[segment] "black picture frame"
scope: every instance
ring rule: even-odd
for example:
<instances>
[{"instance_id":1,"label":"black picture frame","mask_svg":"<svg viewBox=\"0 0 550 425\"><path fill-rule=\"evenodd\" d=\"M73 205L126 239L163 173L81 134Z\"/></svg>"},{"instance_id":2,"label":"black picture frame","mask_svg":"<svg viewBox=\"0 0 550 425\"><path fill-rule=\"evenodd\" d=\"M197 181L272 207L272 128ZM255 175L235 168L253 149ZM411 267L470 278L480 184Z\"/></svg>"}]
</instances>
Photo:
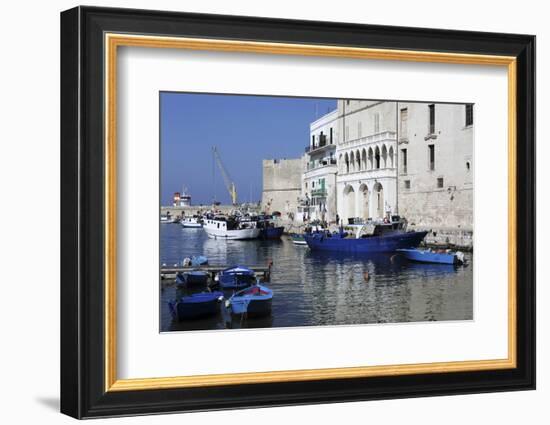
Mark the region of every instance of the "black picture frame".
<instances>
[{"instance_id":1,"label":"black picture frame","mask_svg":"<svg viewBox=\"0 0 550 425\"><path fill-rule=\"evenodd\" d=\"M80 418L321 403L535 389L535 36L525 35L366 25L123 9L77 7L61 13L61 339L61 413ZM105 154L102 142L104 134L104 36L106 32L129 33L288 43L513 56L517 59L517 365L514 369L306 381L114 392L105 392L104 294L104 196Z\"/></svg>"}]
</instances>

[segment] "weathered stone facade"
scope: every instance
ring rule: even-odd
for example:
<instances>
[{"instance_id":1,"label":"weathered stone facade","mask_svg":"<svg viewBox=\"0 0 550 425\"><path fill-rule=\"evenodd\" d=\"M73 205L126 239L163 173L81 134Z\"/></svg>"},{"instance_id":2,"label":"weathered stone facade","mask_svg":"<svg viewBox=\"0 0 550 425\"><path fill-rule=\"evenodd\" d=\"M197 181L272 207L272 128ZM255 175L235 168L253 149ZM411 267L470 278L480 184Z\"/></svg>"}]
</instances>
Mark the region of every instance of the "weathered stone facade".
<instances>
[{"instance_id":1,"label":"weathered stone facade","mask_svg":"<svg viewBox=\"0 0 550 425\"><path fill-rule=\"evenodd\" d=\"M302 171L302 158L296 159L281 159L263 160L263 186L261 206L263 211L270 212L280 211L286 217L295 215L298 204L298 201L301 195Z\"/></svg>"},{"instance_id":2,"label":"weathered stone facade","mask_svg":"<svg viewBox=\"0 0 550 425\"><path fill-rule=\"evenodd\" d=\"M417 227L445 231L453 229L473 232L473 110L473 106L446 104L412 103L399 103L398 155L399 159L398 206L399 213L407 218L411 224Z\"/></svg>"}]
</instances>

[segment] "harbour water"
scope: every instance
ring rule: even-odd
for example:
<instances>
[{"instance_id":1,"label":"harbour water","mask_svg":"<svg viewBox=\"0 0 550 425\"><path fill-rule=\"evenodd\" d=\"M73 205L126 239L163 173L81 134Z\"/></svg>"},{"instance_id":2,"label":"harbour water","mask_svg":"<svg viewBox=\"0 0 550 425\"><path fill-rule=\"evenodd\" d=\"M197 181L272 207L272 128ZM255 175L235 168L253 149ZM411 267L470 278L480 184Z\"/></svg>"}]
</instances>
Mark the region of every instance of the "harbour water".
<instances>
[{"instance_id":1,"label":"harbour water","mask_svg":"<svg viewBox=\"0 0 550 425\"><path fill-rule=\"evenodd\" d=\"M314 252L303 246L296 246L285 236L279 241L226 241L209 239L202 229L186 229L177 224L165 224L160 226L160 261L170 266L191 255L205 255L212 265L266 265L269 261L273 262L271 281L266 284L274 291L271 316L267 318L245 319L233 317L222 307L219 315L207 319L191 320L180 322L173 321L167 303L179 294L176 286L166 281L160 282L161 306L161 331L208 330L232 328L313 326L457 320L471 320L473 316L473 271L471 254L467 254L468 265L459 267L437 264L412 263L394 254L379 254L368 257L357 257L335 253Z\"/></svg>"}]
</instances>

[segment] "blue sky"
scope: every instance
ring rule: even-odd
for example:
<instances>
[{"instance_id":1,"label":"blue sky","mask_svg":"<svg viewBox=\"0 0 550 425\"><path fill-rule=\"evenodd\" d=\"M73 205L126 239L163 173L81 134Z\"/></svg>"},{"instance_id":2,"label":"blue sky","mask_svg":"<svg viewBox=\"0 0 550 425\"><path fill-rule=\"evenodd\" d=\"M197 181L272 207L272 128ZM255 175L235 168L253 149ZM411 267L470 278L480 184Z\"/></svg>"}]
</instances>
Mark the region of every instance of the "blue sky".
<instances>
[{"instance_id":1,"label":"blue sky","mask_svg":"<svg viewBox=\"0 0 550 425\"><path fill-rule=\"evenodd\" d=\"M194 205L211 203L214 197L223 204L230 204L230 199L219 170L216 165L214 180L213 171L212 146L216 146L228 173L236 184L239 202L248 202L251 194L252 202L260 201L262 188L262 159L300 157L309 143L309 124L320 116L336 108L336 100L330 99L297 98L258 96L173 93L162 92L160 96L161 110L161 205L171 205L173 193L187 187Z\"/></svg>"}]
</instances>

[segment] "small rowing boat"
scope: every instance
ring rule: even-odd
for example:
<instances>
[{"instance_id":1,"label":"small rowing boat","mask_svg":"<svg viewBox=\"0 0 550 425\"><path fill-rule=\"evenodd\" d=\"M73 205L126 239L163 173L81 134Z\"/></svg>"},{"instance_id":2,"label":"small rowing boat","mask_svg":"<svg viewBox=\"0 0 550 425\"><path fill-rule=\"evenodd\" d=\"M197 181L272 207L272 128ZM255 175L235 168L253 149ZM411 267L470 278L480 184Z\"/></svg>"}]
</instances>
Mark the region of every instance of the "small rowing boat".
<instances>
[{"instance_id":1,"label":"small rowing boat","mask_svg":"<svg viewBox=\"0 0 550 425\"><path fill-rule=\"evenodd\" d=\"M235 266L226 269L220 272L217 277L220 288L225 289L239 289L248 287L252 285L256 282L255 272L252 270L243 266Z\"/></svg>"},{"instance_id":2,"label":"small rowing boat","mask_svg":"<svg viewBox=\"0 0 550 425\"><path fill-rule=\"evenodd\" d=\"M208 278L208 273L204 271L200 270L194 270L184 273L178 272L176 275L176 285L180 286L203 285L207 284Z\"/></svg>"},{"instance_id":3,"label":"small rowing boat","mask_svg":"<svg viewBox=\"0 0 550 425\"><path fill-rule=\"evenodd\" d=\"M223 294L220 292L206 292L185 296L178 300L169 302L169 306L173 319L177 321L181 321L187 319L193 319L215 315L219 312L219 307L220 303L223 299Z\"/></svg>"},{"instance_id":4,"label":"small rowing boat","mask_svg":"<svg viewBox=\"0 0 550 425\"><path fill-rule=\"evenodd\" d=\"M411 261L426 263L434 263L445 264L460 265L465 263L464 255L461 251L441 250L436 251L429 249L398 249L397 251Z\"/></svg>"},{"instance_id":5,"label":"small rowing boat","mask_svg":"<svg viewBox=\"0 0 550 425\"><path fill-rule=\"evenodd\" d=\"M302 234L299 234L293 233L291 234L290 234L293 244L307 246L307 243Z\"/></svg>"},{"instance_id":6,"label":"small rowing boat","mask_svg":"<svg viewBox=\"0 0 550 425\"><path fill-rule=\"evenodd\" d=\"M231 309L232 314L245 314L249 317L256 317L265 316L270 314L272 305L273 291L270 289L257 283L250 287L237 292L226 301L226 307Z\"/></svg>"}]
</instances>

